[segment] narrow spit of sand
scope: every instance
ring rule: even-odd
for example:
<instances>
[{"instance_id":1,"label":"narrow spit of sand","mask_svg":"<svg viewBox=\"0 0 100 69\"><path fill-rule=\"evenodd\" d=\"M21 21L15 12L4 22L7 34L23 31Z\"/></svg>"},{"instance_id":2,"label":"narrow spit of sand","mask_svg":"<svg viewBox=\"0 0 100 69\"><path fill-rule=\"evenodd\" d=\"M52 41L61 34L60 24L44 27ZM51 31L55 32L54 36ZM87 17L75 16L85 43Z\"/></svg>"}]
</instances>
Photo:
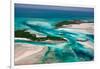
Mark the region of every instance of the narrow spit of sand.
<instances>
[{"instance_id":1,"label":"narrow spit of sand","mask_svg":"<svg viewBox=\"0 0 100 69\"><path fill-rule=\"evenodd\" d=\"M79 32L88 32L93 34L94 32L94 23L82 23L80 24L73 24L67 25L63 25L62 28L71 28L80 29L81 31Z\"/></svg>"}]
</instances>

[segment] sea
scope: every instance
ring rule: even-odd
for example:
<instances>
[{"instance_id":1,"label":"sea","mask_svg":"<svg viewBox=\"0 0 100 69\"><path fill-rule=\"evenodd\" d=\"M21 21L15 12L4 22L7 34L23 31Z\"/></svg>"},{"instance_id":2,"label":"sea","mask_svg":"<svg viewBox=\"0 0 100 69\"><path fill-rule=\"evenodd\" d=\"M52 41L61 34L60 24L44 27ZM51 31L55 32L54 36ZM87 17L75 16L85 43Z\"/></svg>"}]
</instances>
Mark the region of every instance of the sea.
<instances>
[{"instance_id":1,"label":"sea","mask_svg":"<svg viewBox=\"0 0 100 69\"><path fill-rule=\"evenodd\" d=\"M88 48L88 45L87 47L83 44L79 43L79 41L76 41L79 39L85 43L85 40L87 43L87 39L88 40L91 46L92 47L93 47L94 39L94 34L90 34L82 32L76 32L75 29L70 29L66 28L67 31L55 29L55 24L56 24L63 21L70 20L80 20L89 23L91 22L94 23L94 8L77 7L71 7L57 6L43 5L39 5L23 4L18 4L18 3L14 5L15 15L14 13L15 21L14 23L15 31L18 30L28 29L31 32L36 31L33 33L37 32L42 33L42 34L47 36L49 35L55 37L59 37L66 40L64 43L54 43L54 44L42 42L38 42L23 40L15 40L16 43L20 43L34 44L38 46L39 45L48 47L48 51L46 53L42 58L44 60L41 60L43 64L44 63L48 62L48 60L52 62L70 62L87 61L92 61L94 59L94 55L93 51L95 51L91 48ZM49 56L51 55L55 55L53 56ZM48 55L49 53L50 55ZM53 54L52 53L53 51Z\"/></svg>"},{"instance_id":2,"label":"sea","mask_svg":"<svg viewBox=\"0 0 100 69\"><path fill-rule=\"evenodd\" d=\"M47 23L52 25L52 26L62 21L71 20L80 20L88 23L89 22L95 23L94 22L94 8L90 8L78 7L71 7L67 6L69 7L55 6L43 5L39 5L23 4L15 4L14 10L15 8L15 15L14 13L15 17L15 30L19 30L24 28L26 26L23 26L23 22L32 21L30 22L36 23L37 21L41 23L38 23L43 25L44 23L44 25L47 24Z\"/></svg>"}]
</instances>

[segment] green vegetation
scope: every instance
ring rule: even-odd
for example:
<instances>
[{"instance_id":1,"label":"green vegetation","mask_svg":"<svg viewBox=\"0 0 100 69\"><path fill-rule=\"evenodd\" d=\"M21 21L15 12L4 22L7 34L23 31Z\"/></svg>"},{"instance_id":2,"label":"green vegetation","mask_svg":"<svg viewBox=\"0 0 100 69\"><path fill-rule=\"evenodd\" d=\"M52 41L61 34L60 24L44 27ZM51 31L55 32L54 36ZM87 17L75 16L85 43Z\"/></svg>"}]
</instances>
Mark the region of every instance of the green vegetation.
<instances>
[{"instance_id":1,"label":"green vegetation","mask_svg":"<svg viewBox=\"0 0 100 69\"><path fill-rule=\"evenodd\" d=\"M26 30L18 30L16 31L15 32L15 37L26 38L30 39L34 41L39 41L52 40L58 40L59 41L60 40L65 41L65 40L59 37L48 36L46 37L38 37L37 39L36 34L29 34L31 33L24 31Z\"/></svg>"},{"instance_id":2,"label":"green vegetation","mask_svg":"<svg viewBox=\"0 0 100 69\"><path fill-rule=\"evenodd\" d=\"M75 24L80 24L82 22L79 20L75 20L71 21L63 21L56 24L55 26L58 28L64 25Z\"/></svg>"},{"instance_id":3,"label":"green vegetation","mask_svg":"<svg viewBox=\"0 0 100 69\"><path fill-rule=\"evenodd\" d=\"M36 38L36 36L29 33L30 32L25 32L25 30L17 30L19 31L15 31L15 37L27 38L32 40Z\"/></svg>"}]
</instances>

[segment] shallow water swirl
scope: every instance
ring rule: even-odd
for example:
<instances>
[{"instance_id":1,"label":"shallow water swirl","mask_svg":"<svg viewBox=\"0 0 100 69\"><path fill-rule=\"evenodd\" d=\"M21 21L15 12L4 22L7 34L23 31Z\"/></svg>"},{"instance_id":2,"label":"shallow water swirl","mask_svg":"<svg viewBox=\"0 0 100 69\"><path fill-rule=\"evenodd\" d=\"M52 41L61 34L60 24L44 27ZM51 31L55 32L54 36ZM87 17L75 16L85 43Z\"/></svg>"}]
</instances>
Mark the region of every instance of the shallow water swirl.
<instances>
[{"instance_id":1,"label":"shallow water swirl","mask_svg":"<svg viewBox=\"0 0 100 69\"><path fill-rule=\"evenodd\" d=\"M53 28L46 27L40 26L42 25L37 25L26 22L24 22L23 25L28 27L27 30L31 30L36 31L43 34L48 36L59 37L65 40L64 42L60 43L55 43L43 42L39 42L24 40L20 40L16 39L15 42L18 43L26 43L35 45L40 46L44 46L48 47L48 50L45 54L41 61L43 61L40 63L46 63L46 62L50 56L49 55L53 53L54 54L52 59L56 59L52 61L59 62L71 62L84 61L88 61L93 60L94 56L94 52L92 48L87 47L83 44L80 42L88 42L86 41L90 42L92 47L93 47L94 37L93 39L94 35L93 34L84 32L83 33L81 32L75 32L79 29L66 28L66 30L62 29L61 30Z\"/></svg>"}]
</instances>

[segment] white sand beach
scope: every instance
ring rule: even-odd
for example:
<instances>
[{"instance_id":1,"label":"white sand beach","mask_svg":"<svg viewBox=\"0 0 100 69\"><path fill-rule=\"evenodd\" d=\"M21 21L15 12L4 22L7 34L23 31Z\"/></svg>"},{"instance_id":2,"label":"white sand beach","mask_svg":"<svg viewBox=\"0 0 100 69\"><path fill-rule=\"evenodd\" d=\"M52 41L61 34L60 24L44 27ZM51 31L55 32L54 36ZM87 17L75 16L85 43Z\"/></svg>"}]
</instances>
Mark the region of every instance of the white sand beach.
<instances>
[{"instance_id":1,"label":"white sand beach","mask_svg":"<svg viewBox=\"0 0 100 69\"><path fill-rule=\"evenodd\" d=\"M15 64L18 65L32 64L36 64L39 63L42 57L46 52L48 49L47 47L40 46L36 46L29 44L15 43Z\"/></svg>"},{"instance_id":2,"label":"white sand beach","mask_svg":"<svg viewBox=\"0 0 100 69\"><path fill-rule=\"evenodd\" d=\"M94 32L94 23L82 23L80 24L73 24L67 25L63 25L62 28L71 28L80 29L81 31L79 32L88 32L93 34Z\"/></svg>"}]
</instances>

